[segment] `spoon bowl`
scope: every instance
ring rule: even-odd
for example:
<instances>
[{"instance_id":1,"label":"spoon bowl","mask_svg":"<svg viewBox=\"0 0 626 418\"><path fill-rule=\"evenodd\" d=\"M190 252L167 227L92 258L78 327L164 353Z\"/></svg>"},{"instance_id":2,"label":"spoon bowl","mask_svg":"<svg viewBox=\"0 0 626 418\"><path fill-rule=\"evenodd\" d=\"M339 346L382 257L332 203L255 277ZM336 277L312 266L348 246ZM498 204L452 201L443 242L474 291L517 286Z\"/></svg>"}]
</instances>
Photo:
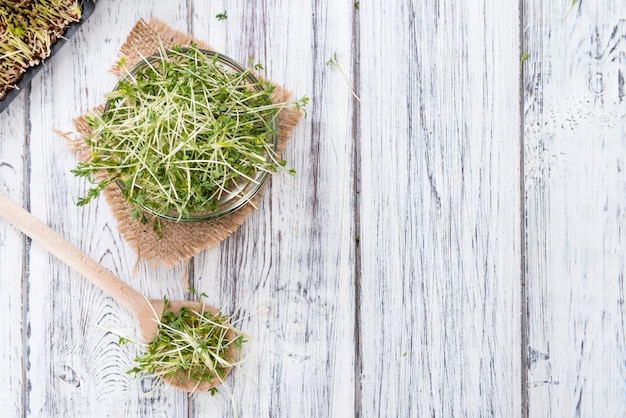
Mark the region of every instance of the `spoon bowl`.
<instances>
[{"instance_id":1,"label":"spoon bowl","mask_svg":"<svg viewBox=\"0 0 626 418\"><path fill-rule=\"evenodd\" d=\"M158 322L155 317L155 312L160 322L164 306L163 300L145 298L147 299L149 312L134 312L144 343L148 343L154 340L157 336L158 331L157 326ZM203 381L201 382L188 379L182 372L172 376L162 378L167 384L183 391L192 392L207 391L221 383L220 377L215 376L209 381ZM168 306L167 310L177 315L183 307L197 313L208 312L212 315L216 315L220 312L215 308L198 301L168 301ZM226 360L232 364L235 359L238 351L232 343L228 347ZM226 333L226 339L230 341L236 338L235 332L230 328ZM232 367L224 368L224 377L231 371ZM146 318L142 317L138 315L150 315ZM151 325L146 323L151 321Z\"/></svg>"},{"instance_id":2,"label":"spoon bowl","mask_svg":"<svg viewBox=\"0 0 626 418\"><path fill-rule=\"evenodd\" d=\"M0 216L9 221L15 227L61 260L95 285L107 293L121 305L130 311L136 320L143 340L146 344L152 342L158 335L158 325L161 319L165 301L146 297L118 278L75 246L14 202L4 194L0 192ZM222 382L218 376L207 382L200 382L188 379L183 373L164 379L168 384L181 390L191 392L209 390ZM214 315L219 312L216 308L197 301L169 301L168 310L176 314L184 307L196 312L209 312ZM229 360L233 360L236 356L236 347L231 344L228 349ZM234 330L229 330L226 335L228 340L233 340L235 336ZM231 368L226 368L224 376L230 372Z\"/></svg>"}]
</instances>

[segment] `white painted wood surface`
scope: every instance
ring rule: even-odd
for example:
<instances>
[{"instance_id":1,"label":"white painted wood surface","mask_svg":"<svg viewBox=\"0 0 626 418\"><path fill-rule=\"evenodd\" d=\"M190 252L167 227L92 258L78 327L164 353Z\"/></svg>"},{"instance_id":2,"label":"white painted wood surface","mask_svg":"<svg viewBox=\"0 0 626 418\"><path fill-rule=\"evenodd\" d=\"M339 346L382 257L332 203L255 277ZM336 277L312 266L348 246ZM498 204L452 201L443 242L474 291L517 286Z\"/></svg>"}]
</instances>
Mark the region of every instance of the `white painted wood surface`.
<instances>
[{"instance_id":1,"label":"white painted wood surface","mask_svg":"<svg viewBox=\"0 0 626 418\"><path fill-rule=\"evenodd\" d=\"M11 416L21 416L24 411L25 376L24 369L27 365L25 342L28 324L24 322L24 294L28 292L28 274L25 270L28 251L26 239L4 222L0 224L0 304L3 308L4 321L0 321L0 338L9 344L3 344L0 350L0 358L3 364L9 365L0 376L0 410ZM27 128L24 109L28 98L25 93L15 100L16 106L5 111L2 117L11 119L16 122L11 124L1 123L0 131L0 190L18 202L24 203L28 185L23 181L28 165L25 154L25 143Z\"/></svg>"},{"instance_id":2,"label":"white painted wood surface","mask_svg":"<svg viewBox=\"0 0 626 418\"><path fill-rule=\"evenodd\" d=\"M358 209L360 216L360 307L359 326L361 361L361 411L364 416L514 416L521 412L520 253L520 203L519 94L518 6L495 1L464 2L402 2L364 5L360 14L360 141L361 189Z\"/></svg>"},{"instance_id":3,"label":"white painted wood surface","mask_svg":"<svg viewBox=\"0 0 626 418\"><path fill-rule=\"evenodd\" d=\"M190 284L209 295L208 303L240 312L241 326L250 336L244 365L229 376L239 416L306 417L532 416L626 416L624 240L626 186L624 125L625 3L579 1L568 15L571 2L478 0L472 3L405 0L390 3L311 1L268 0L256 3L194 0L145 3L99 0L95 14L0 117L0 189L143 293L152 297L185 298L182 266L169 271L141 265L133 278L134 254L116 231L114 219L103 199L82 209L73 204L87 186L69 173L76 160L52 128L68 129L72 118L98 104L116 80L107 70L135 21L153 16L243 62L250 55L266 66L266 75L301 96L310 95L309 115L296 129L285 155L299 176L273 178L259 209L231 238L196 257L188 267ZM136 352L131 346L119 346L112 330L131 335L136 331L130 315L102 293L7 225L0 221L0 303L3 307L0 390L1 416L194 417L234 415L227 393L188 395L145 378L136 379L125 374ZM348 80L325 62L335 53ZM225 10L229 17L221 22L214 17ZM529 53L520 75L522 52ZM351 86L361 98L359 103L350 93Z\"/></svg>"},{"instance_id":4,"label":"white painted wood surface","mask_svg":"<svg viewBox=\"0 0 626 418\"><path fill-rule=\"evenodd\" d=\"M276 0L259 7L250 7L244 2L194 2L193 33L227 55L245 63L249 54L265 66L267 77L287 87L298 97L306 94L312 98L307 117L296 129L284 155L297 172L297 177L282 176L273 179L260 209L229 239L217 249L198 256L194 266L197 288L220 297L218 305L239 308L245 320L241 325L251 336L247 361L241 373L232 378L239 392L238 401L243 416L273 416L300 417L351 416L355 404L354 285L354 139L352 135L353 111L349 92L340 74L324 64L335 50L346 59L345 70L350 71L353 5L348 2L325 2L295 7L290 0ZM213 412L215 416L228 416L230 405L208 397L194 397L193 411ZM213 17L225 9L229 19L218 23Z\"/></svg>"},{"instance_id":5,"label":"white painted wood surface","mask_svg":"<svg viewBox=\"0 0 626 418\"><path fill-rule=\"evenodd\" d=\"M525 12L524 33L525 49L528 55L524 73L525 161L526 276L528 303L528 406L531 417L626 416L626 321L625 300L626 200L626 103L624 99L624 74L626 70L626 1L589 2L582 1L571 7L566 2L528 1Z\"/></svg>"}]
</instances>

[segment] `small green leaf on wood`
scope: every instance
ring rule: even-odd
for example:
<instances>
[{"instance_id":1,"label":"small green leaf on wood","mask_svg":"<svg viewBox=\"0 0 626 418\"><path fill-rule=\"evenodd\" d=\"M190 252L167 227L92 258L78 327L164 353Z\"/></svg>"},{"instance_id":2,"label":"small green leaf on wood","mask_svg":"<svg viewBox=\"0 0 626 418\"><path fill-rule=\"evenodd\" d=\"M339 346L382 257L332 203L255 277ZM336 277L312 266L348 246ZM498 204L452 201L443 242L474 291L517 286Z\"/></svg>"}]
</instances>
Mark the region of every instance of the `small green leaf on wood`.
<instances>
[{"instance_id":1,"label":"small green leaf on wood","mask_svg":"<svg viewBox=\"0 0 626 418\"><path fill-rule=\"evenodd\" d=\"M524 52L521 57L520 62L520 67L523 66L524 62L528 59L529 55L527 52Z\"/></svg>"}]
</instances>

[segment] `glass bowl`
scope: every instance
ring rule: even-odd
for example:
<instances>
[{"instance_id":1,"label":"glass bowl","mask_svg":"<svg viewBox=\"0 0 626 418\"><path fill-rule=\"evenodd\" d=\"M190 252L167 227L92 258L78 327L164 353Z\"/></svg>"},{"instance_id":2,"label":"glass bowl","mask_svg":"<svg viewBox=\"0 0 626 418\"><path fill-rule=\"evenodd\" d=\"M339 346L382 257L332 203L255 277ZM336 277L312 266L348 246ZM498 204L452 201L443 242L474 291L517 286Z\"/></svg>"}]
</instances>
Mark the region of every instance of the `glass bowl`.
<instances>
[{"instance_id":1,"label":"glass bowl","mask_svg":"<svg viewBox=\"0 0 626 418\"><path fill-rule=\"evenodd\" d=\"M267 179L270 173L262 170L257 170L251 181L241 177L224 193L217 202L217 207L213 210L202 212L190 212L188 217L183 217L174 209L166 213L160 212L147 204L140 205L142 211L167 220L178 222L200 222L218 218L231 214L246 205L260 190ZM220 65L229 70L239 73L244 73L247 69L234 60L224 55L209 50L199 49L197 50L213 59ZM113 91L117 91L121 81L127 80L136 74L141 69L154 62L163 58L159 53L146 58L131 68L127 73L116 85ZM276 121L274 117L269 123L272 128L271 141L271 147L275 153L277 152L278 138ZM257 90L262 90L258 85L259 80L253 74L249 73L245 76L250 83L256 85ZM124 192L125 185L122 180L118 180L117 183ZM110 105L108 100L104 112L108 110ZM166 51L169 57L173 51Z\"/></svg>"}]
</instances>

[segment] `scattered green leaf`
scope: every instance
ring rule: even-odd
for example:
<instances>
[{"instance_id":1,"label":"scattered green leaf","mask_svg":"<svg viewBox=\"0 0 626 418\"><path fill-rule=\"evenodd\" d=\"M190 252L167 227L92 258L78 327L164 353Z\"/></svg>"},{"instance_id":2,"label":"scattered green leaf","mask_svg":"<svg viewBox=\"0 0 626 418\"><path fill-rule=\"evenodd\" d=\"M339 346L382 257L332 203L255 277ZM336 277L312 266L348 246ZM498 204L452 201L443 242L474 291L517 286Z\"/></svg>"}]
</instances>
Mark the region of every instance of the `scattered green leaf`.
<instances>
[{"instance_id":1,"label":"scattered green leaf","mask_svg":"<svg viewBox=\"0 0 626 418\"><path fill-rule=\"evenodd\" d=\"M521 57L520 62L520 67L523 66L523 65L528 58L529 56L530 55L526 52L524 52Z\"/></svg>"},{"instance_id":2,"label":"scattered green leaf","mask_svg":"<svg viewBox=\"0 0 626 418\"><path fill-rule=\"evenodd\" d=\"M327 60L326 65L336 68L340 73L344 80L346 84L349 88L351 93L356 100L360 102L360 99L352 87L349 80L347 76L344 72L338 61L337 56L337 52L334 52L332 56Z\"/></svg>"}]
</instances>

